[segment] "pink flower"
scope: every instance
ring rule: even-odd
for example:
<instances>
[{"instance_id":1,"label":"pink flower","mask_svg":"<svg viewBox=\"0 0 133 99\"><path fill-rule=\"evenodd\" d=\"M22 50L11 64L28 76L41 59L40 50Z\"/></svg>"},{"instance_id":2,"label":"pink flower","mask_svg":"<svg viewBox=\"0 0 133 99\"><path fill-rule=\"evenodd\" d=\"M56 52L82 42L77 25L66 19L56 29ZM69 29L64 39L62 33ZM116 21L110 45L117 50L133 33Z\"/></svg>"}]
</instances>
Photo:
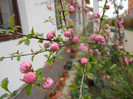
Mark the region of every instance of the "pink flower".
<instances>
[{"instance_id":1,"label":"pink flower","mask_svg":"<svg viewBox=\"0 0 133 99\"><path fill-rule=\"evenodd\" d=\"M126 64L127 66L129 63L127 57L126 59L125 57L124 61Z\"/></svg>"},{"instance_id":2,"label":"pink flower","mask_svg":"<svg viewBox=\"0 0 133 99\"><path fill-rule=\"evenodd\" d=\"M92 40L95 40L96 34L92 34L91 36L88 37Z\"/></svg>"},{"instance_id":3,"label":"pink flower","mask_svg":"<svg viewBox=\"0 0 133 99\"><path fill-rule=\"evenodd\" d=\"M121 50L123 49L123 46L118 46L118 49Z\"/></svg>"},{"instance_id":4,"label":"pink flower","mask_svg":"<svg viewBox=\"0 0 133 99\"><path fill-rule=\"evenodd\" d=\"M26 73L30 71L32 67L32 64L28 61L24 61L20 66L20 72L22 73Z\"/></svg>"},{"instance_id":5,"label":"pink flower","mask_svg":"<svg viewBox=\"0 0 133 99\"><path fill-rule=\"evenodd\" d=\"M110 76L108 74L107 79L110 79Z\"/></svg>"},{"instance_id":6,"label":"pink flower","mask_svg":"<svg viewBox=\"0 0 133 99\"><path fill-rule=\"evenodd\" d=\"M81 57L81 63L83 64L87 64L88 63L88 59L83 57L82 59Z\"/></svg>"},{"instance_id":7,"label":"pink flower","mask_svg":"<svg viewBox=\"0 0 133 99\"><path fill-rule=\"evenodd\" d=\"M75 37L74 36L72 40L74 43L78 43L79 42L79 38L76 36Z\"/></svg>"},{"instance_id":8,"label":"pink flower","mask_svg":"<svg viewBox=\"0 0 133 99\"><path fill-rule=\"evenodd\" d=\"M106 8L107 10L111 8L110 7L109 5L106 5Z\"/></svg>"},{"instance_id":9,"label":"pink flower","mask_svg":"<svg viewBox=\"0 0 133 99\"><path fill-rule=\"evenodd\" d=\"M49 47L49 43L44 43L44 48L48 48Z\"/></svg>"},{"instance_id":10,"label":"pink flower","mask_svg":"<svg viewBox=\"0 0 133 99\"><path fill-rule=\"evenodd\" d=\"M119 70L121 71L122 69L120 66Z\"/></svg>"},{"instance_id":11,"label":"pink flower","mask_svg":"<svg viewBox=\"0 0 133 99\"><path fill-rule=\"evenodd\" d=\"M98 54L99 50L97 49L95 49L95 53Z\"/></svg>"},{"instance_id":12,"label":"pink flower","mask_svg":"<svg viewBox=\"0 0 133 99\"><path fill-rule=\"evenodd\" d=\"M47 39L52 39L54 37L53 33L49 32L51 33L49 33L46 35Z\"/></svg>"},{"instance_id":13,"label":"pink flower","mask_svg":"<svg viewBox=\"0 0 133 99\"><path fill-rule=\"evenodd\" d=\"M68 49L64 52L67 54L69 54L71 52L70 49Z\"/></svg>"},{"instance_id":14,"label":"pink flower","mask_svg":"<svg viewBox=\"0 0 133 99\"><path fill-rule=\"evenodd\" d=\"M53 79L51 78L47 78L45 82L44 81L43 89L46 89L47 90L51 88L54 83Z\"/></svg>"},{"instance_id":15,"label":"pink flower","mask_svg":"<svg viewBox=\"0 0 133 99\"><path fill-rule=\"evenodd\" d=\"M50 5L49 5L46 7L50 10L52 10L52 6Z\"/></svg>"},{"instance_id":16,"label":"pink flower","mask_svg":"<svg viewBox=\"0 0 133 99\"><path fill-rule=\"evenodd\" d=\"M70 32L73 33L74 33L74 30L73 29L69 29Z\"/></svg>"},{"instance_id":17,"label":"pink flower","mask_svg":"<svg viewBox=\"0 0 133 99\"><path fill-rule=\"evenodd\" d=\"M106 26L109 30L110 29L110 25L108 24L106 24Z\"/></svg>"},{"instance_id":18,"label":"pink flower","mask_svg":"<svg viewBox=\"0 0 133 99\"><path fill-rule=\"evenodd\" d=\"M96 35L95 37L95 41L100 41L104 38L100 35Z\"/></svg>"},{"instance_id":19,"label":"pink flower","mask_svg":"<svg viewBox=\"0 0 133 99\"><path fill-rule=\"evenodd\" d=\"M59 49L59 44L57 42L53 42L50 46L50 50L55 51Z\"/></svg>"},{"instance_id":20,"label":"pink flower","mask_svg":"<svg viewBox=\"0 0 133 99\"><path fill-rule=\"evenodd\" d=\"M71 14L73 14L75 11L74 5L73 7L71 4L70 9Z\"/></svg>"},{"instance_id":21,"label":"pink flower","mask_svg":"<svg viewBox=\"0 0 133 99\"><path fill-rule=\"evenodd\" d=\"M89 51L90 54L93 54L93 50L91 48Z\"/></svg>"},{"instance_id":22,"label":"pink flower","mask_svg":"<svg viewBox=\"0 0 133 99\"><path fill-rule=\"evenodd\" d=\"M34 72L30 72L25 74L23 79L24 81L25 82L29 84L31 84L35 82L36 78L36 74Z\"/></svg>"},{"instance_id":23,"label":"pink flower","mask_svg":"<svg viewBox=\"0 0 133 99\"><path fill-rule=\"evenodd\" d=\"M116 82L112 82L113 85L116 85Z\"/></svg>"},{"instance_id":24,"label":"pink flower","mask_svg":"<svg viewBox=\"0 0 133 99\"><path fill-rule=\"evenodd\" d=\"M85 43L81 43L80 46L80 50L81 48L82 52L86 52L87 54L88 50L88 47L83 44Z\"/></svg>"},{"instance_id":25,"label":"pink flower","mask_svg":"<svg viewBox=\"0 0 133 99\"><path fill-rule=\"evenodd\" d=\"M99 13L94 13L93 17L95 18L99 18L100 14L99 16Z\"/></svg>"},{"instance_id":26,"label":"pink flower","mask_svg":"<svg viewBox=\"0 0 133 99\"><path fill-rule=\"evenodd\" d=\"M65 42L69 41L69 38L65 38L64 40Z\"/></svg>"},{"instance_id":27,"label":"pink flower","mask_svg":"<svg viewBox=\"0 0 133 99\"><path fill-rule=\"evenodd\" d=\"M70 37L71 36L71 32L69 31L65 31L64 34L65 37Z\"/></svg>"},{"instance_id":28,"label":"pink flower","mask_svg":"<svg viewBox=\"0 0 133 99\"><path fill-rule=\"evenodd\" d=\"M129 64L132 64L133 60L133 58L131 58L128 60Z\"/></svg>"}]
</instances>

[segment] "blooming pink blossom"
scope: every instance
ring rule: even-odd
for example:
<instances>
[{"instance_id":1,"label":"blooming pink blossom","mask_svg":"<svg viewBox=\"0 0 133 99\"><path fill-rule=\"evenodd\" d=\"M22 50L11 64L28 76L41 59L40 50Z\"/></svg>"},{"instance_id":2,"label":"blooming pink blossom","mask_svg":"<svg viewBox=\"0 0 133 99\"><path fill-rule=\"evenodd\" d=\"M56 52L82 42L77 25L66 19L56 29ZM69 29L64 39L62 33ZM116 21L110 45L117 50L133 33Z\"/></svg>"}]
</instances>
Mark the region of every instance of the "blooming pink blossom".
<instances>
[{"instance_id":1,"label":"blooming pink blossom","mask_svg":"<svg viewBox=\"0 0 133 99\"><path fill-rule=\"evenodd\" d=\"M107 79L110 79L110 76L108 74Z\"/></svg>"},{"instance_id":2,"label":"blooming pink blossom","mask_svg":"<svg viewBox=\"0 0 133 99\"><path fill-rule=\"evenodd\" d=\"M82 59L81 57L81 63L83 64L87 64L88 63L88 59L83 57Z\"/></svg>"},{"instance_id":3,"label":"blooming pink blossom","mask_svg":"<svg viewBox=\"0 0 133 99\"><path fill-rule=\"evenodd\" d=\"M45 68L49 70L50 69L53 67L49 65L47 63L47 60L44 64Z\"/></svg>"},{"instance_id":4,"label":"blooming pink blossom","mask_svg":"<svg viewBox=\"0 0 133 99\"><path fill-rule=\"evenodd\" d=\"M53 42L50 46L50 50L55 51L59 49L59 44L57 42Z\"/></svg>"},{"instance_id":5,"label":"blooming pink blossom","mask_svg":"<svg viewBox=\"0 0 133 99\"><path fill-rule=\"evenodd\" d=\"M70 37L71 36L71 32L69 31L65 31L64 34L65 37Z\"/></svg>"},{"instance_id":6,"label":"blooming pink blossom","mask_svg":"<svg viewBox=\"0 0 133 99\"><path fill-rule=\"evenodd\" d=\"M52 10L52 6L50 5L49 5L46 7L50 10Z\"/></svg>"},{"instance_id":7,"label":"blooming pink blossom","mask_svg":"<svg viewBox=\"0 0 133 99\"><path fill-rule=\"evenodd\" d=\"M127 66L129 64L128 59L129 58L124 58L124 62L126 63Z\"/></svg>"},{"instance_id":8,"label":"blooming pink blossom","mask_svg":"<svg viewBox=\"0 0 133 99\"><path fill-rule=\"evenodd\" d=\"M86 52L87 54L88 50L88 47L83 44L85 43L81 43L80 46L80 50L81 48L82 52Z\"/></svg>"},{"instance_id":9,"label":"blooming pink blossom","mask_svg":"<svg viewBox=\"0 0 133 99\"><path fill-rule=\"evenodd\" d=\"M50 32L46 35L47 39L52 39L54 36L52 32Z\"/></svg>"},{"instance_id":10,"label":"blooming pink blossom","mask_svg":"<svg viewBox=\"0 0 133 99\"><path fill-rule=\"evenodd\" d=\"M73 14L75 11L75 9L73 5L72 6L71 4L70 9L71 14Z\"/></svg>"},{"instance_id":11,"label":"blooming pink blossom","mask_svg":"<svg viewBox=\"0 0 133 99\"><path fill-rule=\"evenodd\" d=\"M99 16L99 13L94 13L93 16L95 18L99 18L100 14Z\"/></svg>"},{"instance_id":12,"label":"blooming pink blossom","mask_svg":"<svg viewBox=\"0 0 133 99\"><path fill-rule=\"evenodd\" d=\"M29 72L32 67L32 64L28 61L24 61L20 66L20 71L21 73L25 73Z\"/></svg>"},{"instance_id":13,"label":"blooming pink blossom","mask_svg":"<svg viewBox=\"0 0 133 99\"><path fill-rule=\"evenodd\" d=\"M123 46L118 46L118 49L121 50L123 49Z\"/></svg>"},{"instance_id":14,"label":"blooming pink blossom","mask_svg":"<svg viewBox=\"0 0 133 99\"><path fill-rule=\"evenodd\" d=\"M72 40L74 43L78 43L79 42L79 38L76 36L75 37L74 36Z\"/></svg>"},{"instance_id":15,"label":"blooming pink blossom","mask_svg":"<svg viewBox=\"0 0 133 99\"><path fill-rule=\"evenodd\" d=\"M51 88L54 83L53 79L51 78L47 78L45 82L44 83L43 87L42 88L47 90Z\"/></svg>"},{"instance_id":16,"label":"blooming pink blossom","mask_svg":"<svg viewBox=\"0 0 133 99\"><path fill-rule=\"evenodd\" d=\"M26 73L24 76L23 81L29 84L31 84L35 82L36 78L36 74L33 72L28 72L30 73Z\"/></svg>"},{"instance_id":17,"label":"blooming pink blossom","mask_svg":"<svg viewBox=\"0 0 133 99\"><path fill-rule=\"evenodd\" d=\"M67 54L68 54L72 51L69 49L68 49L64 52Z\"/></svg>"},{"instance_id":18,"label":"blooming pink blossom","mask_svg":"<svg viewBox=\"0 0 133 99\"><path fill-rule=\"evenodd\" d=\"M98 54L99 50L97 49L95 49L95 53Z\"/></svg>"}]
</instances>

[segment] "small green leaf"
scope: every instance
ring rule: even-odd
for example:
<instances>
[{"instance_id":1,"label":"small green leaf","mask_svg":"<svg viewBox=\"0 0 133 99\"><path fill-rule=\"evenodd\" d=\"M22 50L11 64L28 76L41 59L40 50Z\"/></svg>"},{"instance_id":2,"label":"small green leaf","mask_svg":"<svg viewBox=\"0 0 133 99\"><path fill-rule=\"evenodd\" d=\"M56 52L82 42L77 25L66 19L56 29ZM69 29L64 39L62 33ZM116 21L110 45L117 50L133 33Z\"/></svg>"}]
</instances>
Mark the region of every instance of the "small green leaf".
<instances>
[{"instance_id":1,"label":"small green leaf","mask_svg":"<svg viewBox=\"0 0 133 99\"><path fill-rule=\"evenodd\" d=\"M91 99L91 98L90 94L86 94L88 95L85 95L84 99Z\"/></svg>"},{"instance_id":2,"label":"small green leaf","mask_svg":"<svg viewBox=\"0 0 133 99\"><path fill-rule=\"evenodd\" d=\"M34 28L32 26L31 34L34 35L35 33L34 32Z\"/></svg>"},{"instance_id":3,"label":"small green leaf","mask_svg":"<svg viewBox=\"0 0 133 99\"><path fill-rule=\"evenodd\" d=\"M15 96L17 94L18 90L14 90L16 91L13 91L13 95Z\"/></svg>"},{"instance_id":4,"label":"small green leaf","mask_svg":"<svg viewBox=\"0 0 133 99\"><path fill-rule=\"evenodd\" d=\"M0 29L0 33L4 33L2 29Z\"/></svg>"},{"instance_id":5,"label":"small green leaf","mask_svg":"<svg viewBox=\"0 0 133 99\"><path fill-rule=\"evenodd\" d=\"M59 55L55 58L62 59L64 57L61 55Z\"/></svg>"},{"instance_id":6,"label":"small green leaf","mask_svg":"<svg viewBox=\"0 0 133 99\"><path fill-rule=\"evenodd\" d=\"M25 45L29 46L29 42L30 43L29 39L26 39L24 42Z\"/></svg>"},{"instance_id":7,"label":"small green leaf","mask_svg":"<svg viewBox=\"0 0 133 99\"><path fill-rule=\"evenodd\" d=\"M19 45L25 41L27 39L23 39L19 40L19 41L17 45Z\"/></svg>"},{"instance_id":8,"label":"small green leaf","mask_svg":"<svg viewBox=\"0 0 133 99\"><path fill-rule=\"evenodd\" d=\"M12 29L15 29L14 24L14 20L15 14L14 14L10 17L9 22L9 23Z\"/></svg>"},{"instance_id":9,"label":"small green leaf","mask_svg":"<svg viewBox=\"0 0 133 99\"><path fill-rule=\"evenodd\" d=\"M4 57L0 57L0 62L3 61Z\"/></svg>"},{"instance_id":10,"label":"small green leaf","mask_svg":"<svg viewBox=\"0 0 133 99\"><path fill-rule=\"evenodd\" d=\"M6 34L8 34L13 30L10 29L6 31Z\"/></svg>"},{"instance_id":11,"label":"small green leaf","mask_svg":"<svg viewBox=\"0 0 133 99\"><path fill-rule=\"evenodd\" d=\"M62 17L62 15L58 14L57 13L56 17Z\"/></svg>"},{"instance_id":12,"label":"small green leaf","mask_svg":"<svg viewBox=\"0 0 133 99\"><path fill-rule=\"evenodd\" d=\"M40 40L39 38L38 43L43 43L43 40Z\"/></svg>"},{"instance_id":13,"label":"small green leaf","mask_svg":"<svg viewBox=\"0 0 133 99\"><path fill-rule=\"evenodd\" d=\"M6 92L5 94L3 94L0 98L1 99L3 99L9 96Z\"/></svg>"},{"instance_id":14,"label":"small green leaf","mask_svg":"<svg viewBox=\"0 0 133 99\"><path fill-rule=\"evenodd\" d=\"M34 53L33 49L31 49L31 52Z\"/></svg>"},{"instance_id":15,"label":"small green leaf","mask_svg":"<svg viewBox=\"0 0 133 99\"><path fill-rule=\"evenodd\" d=\"M40 68L35 71L36 73L37 74L38 74L44 69Z\"/></svg>"},{"instance_id":16,"label":"small green leaf","mask_svg":"<svg viewBox=\"0 0 133 99\"><path fill-rule=\"evenodd\" d=\"M20 56L21 58L20 54L17 58L17 61L20 61Z\"/></svg>"},{"instance_id":17,"label":"small green leaf","mask_svg":"<svg viewBox=\"0 0 133 99\"><path fill-rule=\"evenodd\" d=\"M87 76L91 79L95 78L93 77L95 76L91 73L87 73Z\"/></svg>"},{"instance_id":18,"label":"small green leaf","mask_svg":"<svg viewBox=\"0 0 133 99\"><path fill-rule=\"evenodd\" d=\"M32 34L28 34L27 37L28 39L32 38L33 35Z\"/></svg>"},{"instance_id":19,"label":"small green leaf","mask_svg":"<svg viewBox=\"0 0 133 99\"><path fill-rule=\"evenodd\" d=\"M29 96L32 91L32 84L28 84L26 87L26 91L25 89L27 96L28 94Z\"/></svg>"},{"instance_id":20,"label":"small green leaf","mask_svg":"<svg viewBox=\"0 0 133 99\"><path fill-rule=\"evenodd\" d=\"M42 75L38 75L36 81L38 81L44 77Z\"/></svg>"},{"instance_id":21,"label":"small green leaf","mask_svg":"<svg viewBox=\"0 0 133 99\"><path fill-rule=\"evenodd\" d=\"M83 86L84 88L88 88L88 87L84 82Z\"/></svg>"},{"instance_id":22,"label":"small green leaf","mask_svg":"<svg viewBox=\"0 0 133 99\"><path fill-rule=\"evenodd\" d=\"M45 58L48 58L48 55L47 54L43 56L47 57Z\"/></svg>"},{"instance_id":23,"label":"small green leaf","mask_svg":"<svg viewBox=\"0 0 133 99\"><path fill-rule=\"evenodd\" d=\"M86 67L87 69L86 70L87 72L90 71L91 67L91 64L88 63Z\"/></svg>"},{"instance_id":24,"label":"small green leaf","mask_svg":"<svg viewBox=\"0 0 133 99\"><path fill-rule=\"evenodd\" d=\"M76 88L79 88L75 85L73 84L68 87L72 90L78 89Z\"/></svg>"},{"instance_id":25,"label":"small green leaf","mask_svg":"<svg viewBox=\"0 0 133 99\"><path fill-rule=\"evenodd\" d=\"M1 82L1 86L4 90L8 91L8 82L9 84L8 78L4 78Z\"/></svg>"},{"instance_id":26,"label":"small green leaf","mask_svg":"<svg viewBox=\"0 0 133 99\"><path fill-rule=\"evenodd\" d=\"M48 65L53 66L53 62L50 60L48 60L47 63Z\"/></svg>"},{"instance_id":27,"label":"small green leaf","mask_svg":"<svg viewBox=\"0 0 133 99\"><path fill-rule=\"evenodd\" d=\"M31 60L32 62L35 56L34 54L31 58Z\"/></svg>"}]
</instances>

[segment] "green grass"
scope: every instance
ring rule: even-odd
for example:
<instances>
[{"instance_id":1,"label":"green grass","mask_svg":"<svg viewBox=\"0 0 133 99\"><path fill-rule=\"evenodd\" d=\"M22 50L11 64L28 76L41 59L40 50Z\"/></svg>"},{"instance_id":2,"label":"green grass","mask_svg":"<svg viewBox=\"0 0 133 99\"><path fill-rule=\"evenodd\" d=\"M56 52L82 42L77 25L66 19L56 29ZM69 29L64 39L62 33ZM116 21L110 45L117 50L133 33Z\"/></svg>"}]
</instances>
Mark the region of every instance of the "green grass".
<instances>
[{"instance_id":1,"label":"green grass","mask_svg":"<svg viewBox=\"0 0 133 99\"><path fill-rule=\"evenodd\" d=\"M133 32L133 28L125 28L126 30L131 31Z\"/></svg>"}]
</instances>

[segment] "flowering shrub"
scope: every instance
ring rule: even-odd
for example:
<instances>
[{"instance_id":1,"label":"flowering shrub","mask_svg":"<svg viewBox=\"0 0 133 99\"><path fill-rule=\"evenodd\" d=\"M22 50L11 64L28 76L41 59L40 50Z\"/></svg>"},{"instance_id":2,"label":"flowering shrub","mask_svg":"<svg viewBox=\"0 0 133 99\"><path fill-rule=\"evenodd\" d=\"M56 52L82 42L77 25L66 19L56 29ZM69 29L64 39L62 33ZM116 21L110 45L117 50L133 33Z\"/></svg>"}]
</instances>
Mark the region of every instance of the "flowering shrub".
<instances>
[{"instance_id":1,"label":"flowering shrub","mask_svg":"<svg viewBox=\"0 0 133 99\"><path fill-rule=\"evenodd\" d=\"M19 35L25 37L25 39L20 40L17 45L24 43L25 45L29 45L31 37L32 38L37 39L39 43L43 43L43 41L47 41L49 42L43 44L44 48L41 48L39 51L35 52L31 50L32 54L23 54L18 52L14 53L9 57L4 57L3 55L0 59L0 61L1 61L7 58L12 58L17 57L18 62L20 59L20 57L28 55L32 55L32 62L34 57L34 56L40 53L48 51L51 54L47 55L43 55L47 58L47 60L44 64L46 69L51 69L57 57L58 58L60 59L64 57L60 56L56 56L56 55L60 50L64 49L65 53L67 54L71 53L71 49L72 45L74 47L80 45L80 50L84 53L84 57L80 59L81 66L78 66L74 65L74 67L78 72L81 77L80 85L73 85L75 84L70 85L70 89L74 90L78 89L79 91L79 99L85 98L86 99L85 97L90 97L90 94L86 94L85 96L82 95L83 91L82 91L85 86L86 89L86 82L85 84L86 79L88 79L96 83L94 84L99 88L105 86L105 80L109 81L107 87L108 87L114 90L119 94L123 95L124 99L126 99L125 97L130 98L132 97L133 93L133 82L132 73L133 59L131 55L125 51L124 45L122 45L126 42L122 39L122 32L124 28L123 25L123 20L119 15L119 9L123 9L123 6L117 4L117 1L113 0L105 0L105 3L103 7L103 12L101 16L98 12L91 15L89 13L89 18L94 18L95 21L94 21L97 25L97 30L96 28L95 34L87 34L90 36L85 37L80 36L82 35L75 35L74 30L73 31L74 24L73 20L69 19L68 17L76 12L77 8L82 8L81 14L82 13L86 13L88 12L86 8L81 6L78 2L69 0L64 1L60 0L57 2L61 5L55 8L63 14L56 17L63 17L64 24L61 32L65 34L63 35L68 38L63 40L60 35L56 35L56 31L52 31L48 33L47 33L46 37L42 37L42 34L38 34L34 33L34 29L32 27L31 33L27 35L22 34L17 32L18 27L14 27L13 23L14 14L10 19L10 24L12 29L8 30L6 34L12 34L10 35L15 36ZM24 61L20 66L20 72L24 74L24 78L22 79L21 80L27 83L26 92L28 96L31 92L31 90L33 85L39 90L43 92L49 92L51 89L54 82L52 78L44 78L39 74L41 73L43 69L41 68L34 70L31 63L27 61ZM114 6L117 17L116 21L114 23L117 29L116 34L113 38L111 37L110 32L107 31L110 29L109 23L108 25L105 20L106 14L105 16L106 11L110 10L110 5L109 7L108 2L111 2ZM9 93L5 95L7 96L5 97L11 97L15 95L14 93L10 92L7 85L8 85L8 80L6 77L1 83L1 87ZM50 5L46 7L50 10L52 10L52 6ZM53 21L49 18L48 22L49 22ZM40 80L39 87L37 83ZM100 18L100 22L99 23L98 18ZM1 30L3 34L3 32L5 31Z\"/></svg>"}]
</instances>

